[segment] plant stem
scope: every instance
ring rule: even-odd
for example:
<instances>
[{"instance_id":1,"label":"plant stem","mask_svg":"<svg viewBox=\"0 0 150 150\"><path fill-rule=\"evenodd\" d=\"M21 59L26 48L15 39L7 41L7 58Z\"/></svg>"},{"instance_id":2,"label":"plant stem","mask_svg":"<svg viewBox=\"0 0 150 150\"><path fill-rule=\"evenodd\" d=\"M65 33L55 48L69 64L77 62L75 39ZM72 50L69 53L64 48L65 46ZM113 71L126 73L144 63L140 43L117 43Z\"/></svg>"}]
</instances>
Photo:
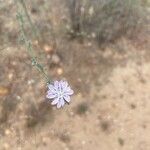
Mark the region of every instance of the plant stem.
<instances>
[{"instance_id":1,"label":"plant stem","mask_svg":"<svg viewBox=\"0 0 150 150\"><path fill-rule=\"evenodd\" d=\"M25 4L24 0L19 0L23 8L25 14L28 20L30 25L33 30L34 36L37 37L38 37L36 30L30 17L28 13L27 8Z\"/></svg>"},{"instance_id":2,"label":"plant stem","mask_svg":"<svg viewBox=\"0 0 150 150\"><path fill-rule=\"evenodd\" d=\"M49 77L48 76L45 72L45 71L43 67L38 61L34 53L34 52L31 42L27 37L25 30L24 23L25 25L23 16L20 10L19 12L18 10L17 17L20 27L21 37L21 39L24 43L28 53L31 59L33 67L34 65L35 67L43 76L46 82L49 83L50 81ZM27 14L28 14L27 11L27 9L24 9L25 13L27 16L27 18L31 21L28 21L32 23L31 19L28 18L30 18ZM22 1L24 0L20 0L18 1ZM23 4L25 5L24 2ZM16 0L15 1L16 3Z\"/></svg>"}]
</instances>

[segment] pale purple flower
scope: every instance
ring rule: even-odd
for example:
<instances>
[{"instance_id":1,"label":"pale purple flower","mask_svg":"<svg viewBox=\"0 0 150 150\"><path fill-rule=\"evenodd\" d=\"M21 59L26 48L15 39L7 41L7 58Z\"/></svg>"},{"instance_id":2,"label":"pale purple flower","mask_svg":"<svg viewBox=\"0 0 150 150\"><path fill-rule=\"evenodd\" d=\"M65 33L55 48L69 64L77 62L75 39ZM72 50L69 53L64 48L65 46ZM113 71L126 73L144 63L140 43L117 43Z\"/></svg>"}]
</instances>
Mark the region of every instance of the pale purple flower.
<instances>
[{"instance_id":1,"label":"pale purple flower","mask_svg":"<svg viewBox=\"0 0 150 150\"><path fill-rule=\"evenodd\" d=\"M69 103L70 101L70 97L74 92L68 84L68 82L66 81L60 80L62 81L54 81L54 83L52 84L48 84L48 89L46 98L47 97L48 99L52 99L52 103L50 104L55 105L56 105L58 109L59 108L60 108L64 106L66 104L64 103Z\"/></svg>"}]
</instances>

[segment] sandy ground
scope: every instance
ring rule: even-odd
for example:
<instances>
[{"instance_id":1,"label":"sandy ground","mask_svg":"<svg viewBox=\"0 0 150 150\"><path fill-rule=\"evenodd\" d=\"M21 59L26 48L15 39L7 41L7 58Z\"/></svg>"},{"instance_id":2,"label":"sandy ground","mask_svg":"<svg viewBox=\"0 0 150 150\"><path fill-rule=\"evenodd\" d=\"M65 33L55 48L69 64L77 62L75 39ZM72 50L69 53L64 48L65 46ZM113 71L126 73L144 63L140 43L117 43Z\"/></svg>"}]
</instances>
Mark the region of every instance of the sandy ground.
<instances>
[{"instance_id":1,"label":"sandy ground","mask_svg":"<svg viewBox=\"0 0 150 150\"><path fill-rule=\"evenodd\" d=\"M66 39L61 40L58 37L58 48L55 53L51 53L51 41L46 38L39 42L33 41L33 44L36 49L38 54L42 54L41 60L46 67L47 73L54 79L59 79L64 78L68 80L75 92L70 104L59 110L51 106L45 97L46 91L46 85L40 75L31 65L30 59L24 47L17 44L16 41L18 34L17 25L11 18L15 19L15 13L9 14L6 13L7 7L4 12L8 15L7 18L1 15L0 19L3 21L1 25L1 33L4 34L4 29L8 31L8 35L5 38L1 37L1 48L7 47L1 51L0 64L0 150L78 150L150 150L150 78L150 68L149 35L144 31L136 37L130 40L124 37L117 40L114 44L110 44L104 49L99 48L95 42L85 40L80 44L78 40L70 41ZM10 40L12 45L6 45L4 41ZM51 60L51 55L55 57ZM40 24L41 29L44 25ZM15 10L12 6L12 12ZM8 5L12 5L11 1ZM57 16L58 12L54 14Z\"/></svg>"}]
</instances>

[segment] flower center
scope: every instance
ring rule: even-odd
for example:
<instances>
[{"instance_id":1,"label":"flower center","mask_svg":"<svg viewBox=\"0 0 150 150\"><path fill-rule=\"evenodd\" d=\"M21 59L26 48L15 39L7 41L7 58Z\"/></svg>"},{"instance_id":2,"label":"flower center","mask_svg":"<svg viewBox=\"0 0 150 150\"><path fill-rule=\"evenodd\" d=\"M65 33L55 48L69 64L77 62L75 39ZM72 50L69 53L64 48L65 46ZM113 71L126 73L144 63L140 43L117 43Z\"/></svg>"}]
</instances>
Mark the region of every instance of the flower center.
<instances>
[{"instance_id":1,"label":"flower center","mask_svg":"<svg viewBox=\"0 0 150 150\"><path fill-rule=\"evenodd\" d=\"M63 96L63 92L61 91L59 92L58 93L58 97L62 98Z\"/></svg>"}]
</instances>

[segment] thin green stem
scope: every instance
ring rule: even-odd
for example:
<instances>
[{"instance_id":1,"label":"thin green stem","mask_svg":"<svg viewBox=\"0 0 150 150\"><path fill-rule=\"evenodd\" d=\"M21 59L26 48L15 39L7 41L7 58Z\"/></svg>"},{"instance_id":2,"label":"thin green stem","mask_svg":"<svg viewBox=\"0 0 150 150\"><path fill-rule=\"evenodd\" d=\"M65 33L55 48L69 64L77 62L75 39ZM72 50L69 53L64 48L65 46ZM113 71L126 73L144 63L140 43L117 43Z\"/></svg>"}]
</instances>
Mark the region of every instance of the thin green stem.
<instances>
[{"instance_id":1,"label":"thin green stem","mask_svg":"<svg viewBox=\"0 0 150 150\"><path fill-rule=\"evenodd\" d=\"M36 58L36 56L35 56L33 48L31 42L28 38L26 34L24 24L25 24L24 22L24 18L21 11L20 12L18 8L17 18L20 26L21 40L23 41L29 55L31 59L33 67L34 65L35 67L42 75L48 84L50 81L50 80L48 76L45 72L44 68L43 67L38 61Z\"/></svg>"},{"instance_id":2,"label":"thin green stem","mask_svg":"<svg viewBox=\"0 0 150 150\"><path fill-rule=\"evenodd\" d=\"M24 1L25 0L19 0L21 4L25 14L28 20L30 25L33 30L34 36L37 37L38 37L37 32L34 25L33 24L33 23L28 13L26 5Z\"/></svg>"}]
</instances>

